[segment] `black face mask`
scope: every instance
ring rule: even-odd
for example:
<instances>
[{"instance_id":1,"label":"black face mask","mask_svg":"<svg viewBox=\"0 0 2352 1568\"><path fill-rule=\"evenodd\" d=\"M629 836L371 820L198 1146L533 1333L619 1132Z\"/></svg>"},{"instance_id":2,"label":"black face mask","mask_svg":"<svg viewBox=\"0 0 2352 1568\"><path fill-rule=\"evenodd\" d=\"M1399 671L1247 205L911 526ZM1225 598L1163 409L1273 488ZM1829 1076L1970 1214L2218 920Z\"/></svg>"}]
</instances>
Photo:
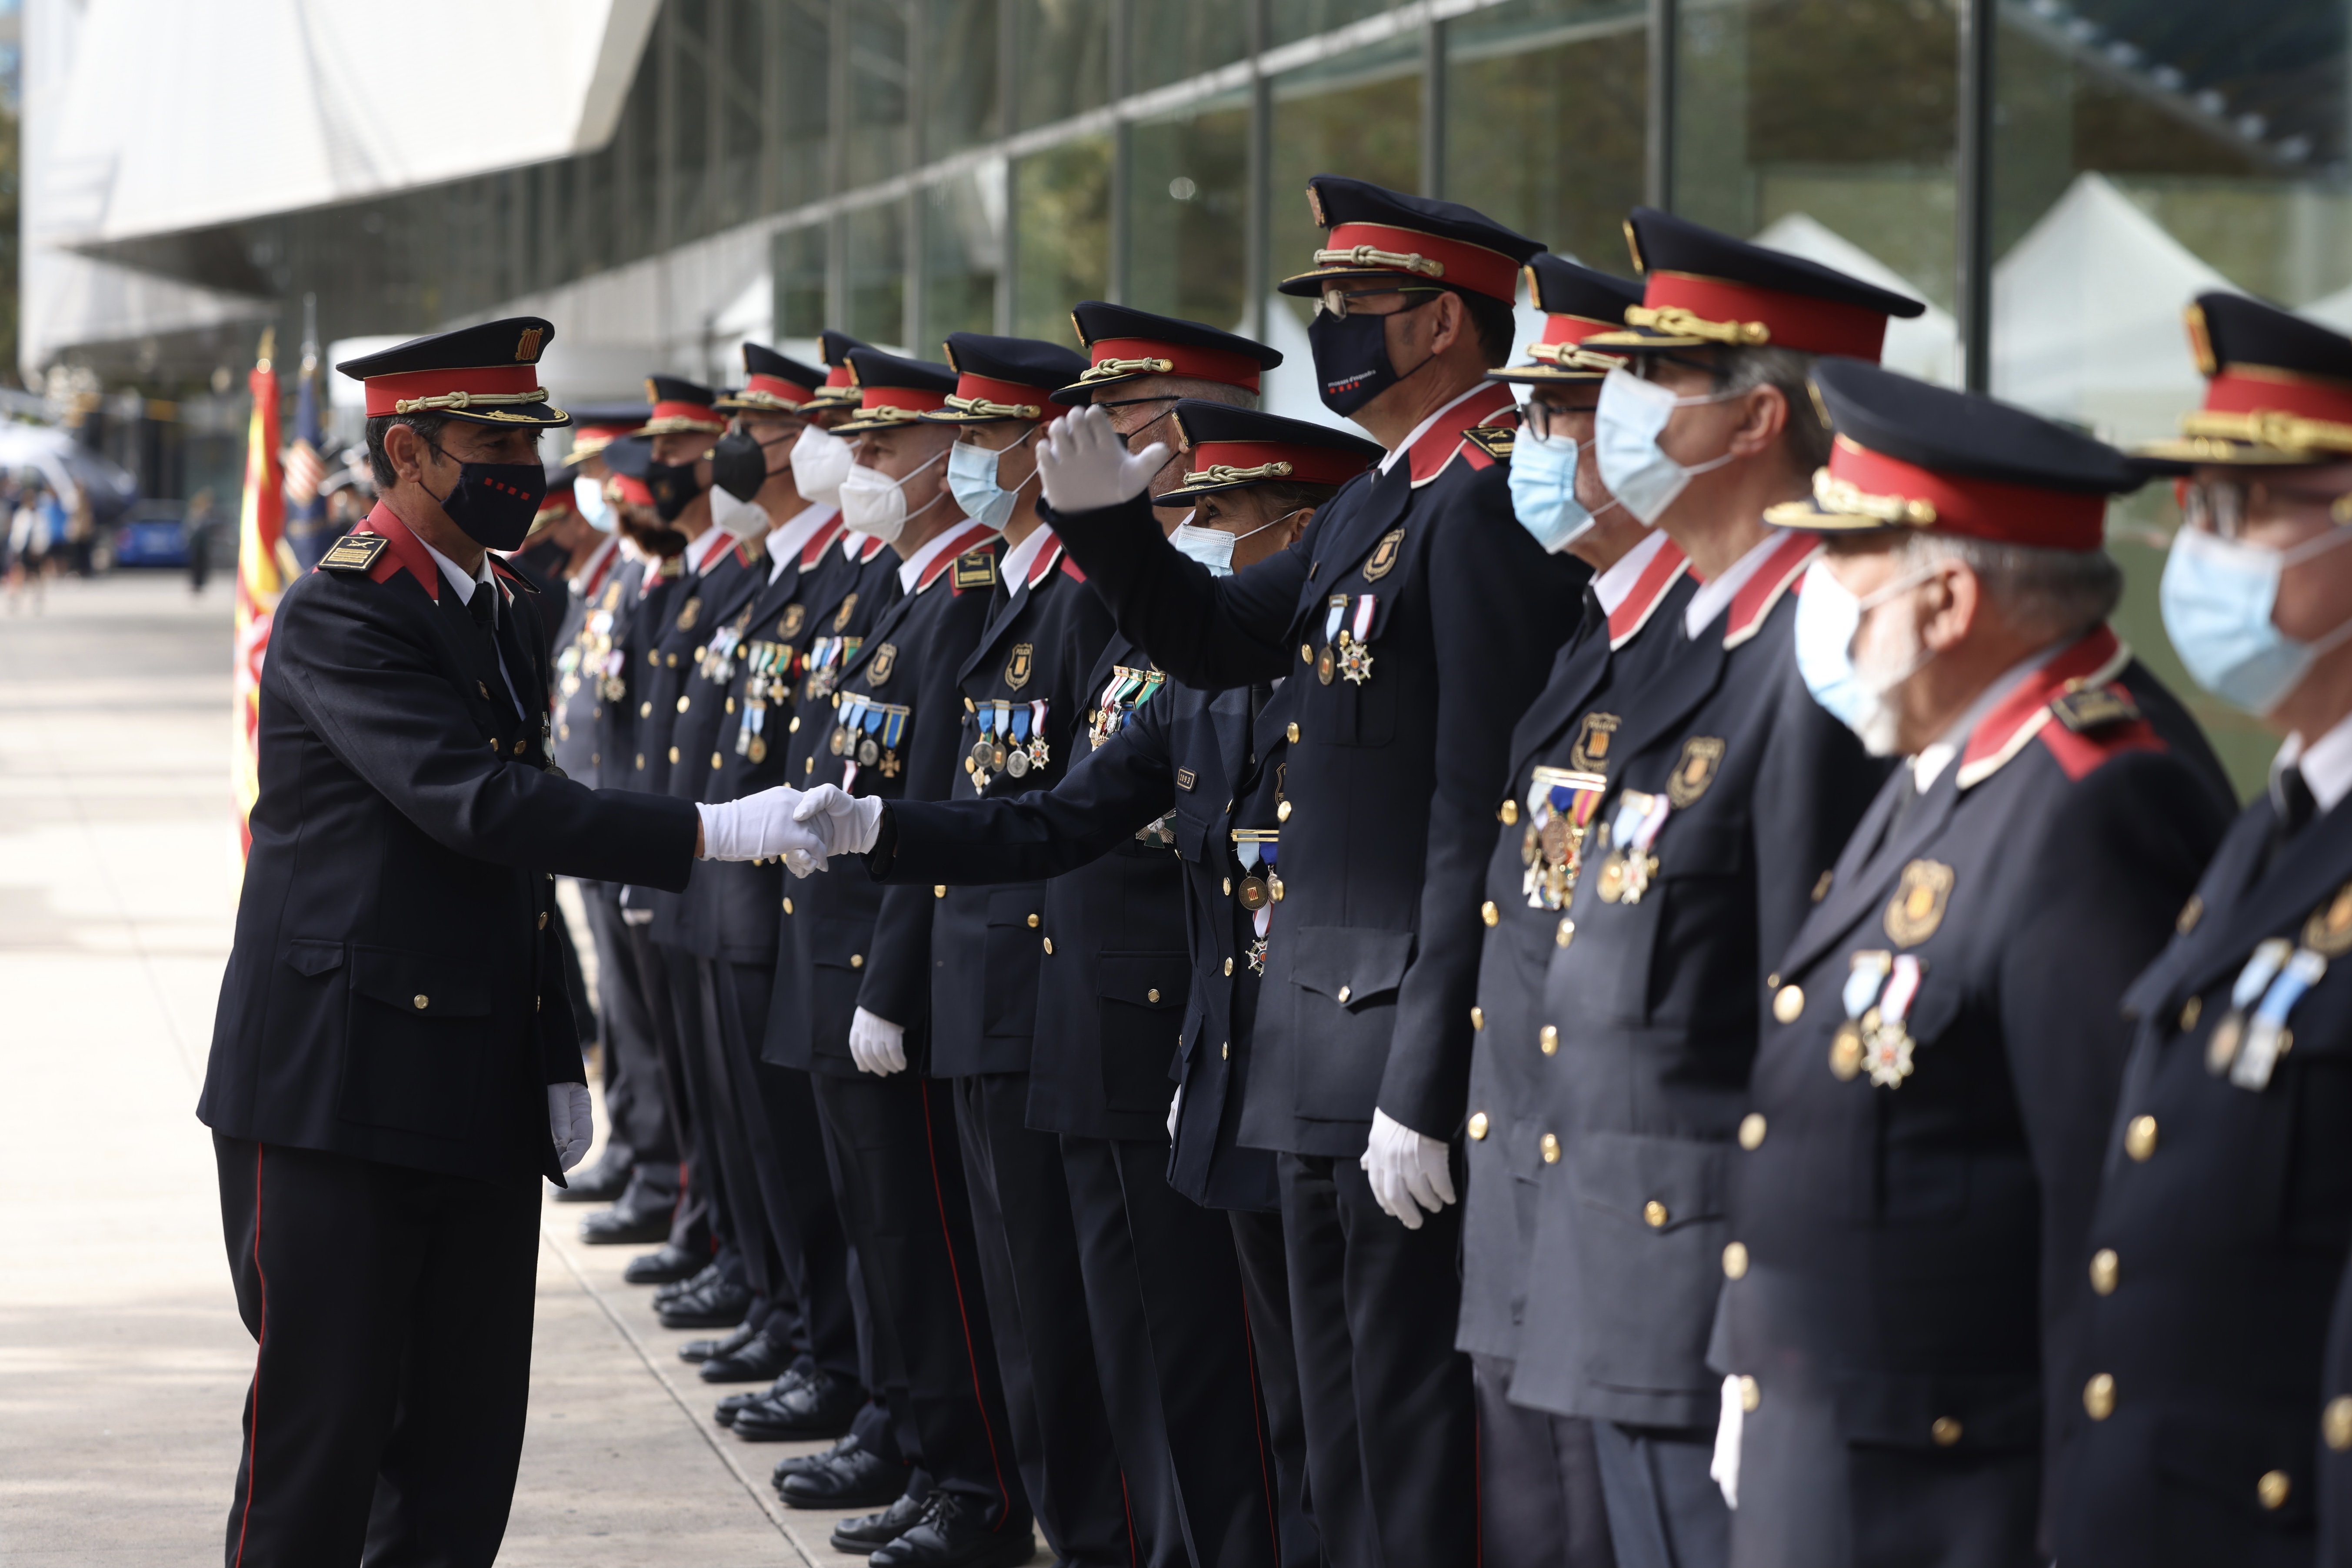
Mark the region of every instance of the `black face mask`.
<instances>
[{"instance_id":1,"label":"black face mask","mask_svg":"<svg viewBox=\"0 0 2352 1568\"><path fill-rule=\"evenodd\" d=\"M1426 366L1429 358L1402 375L1394 369L1385 344L1385 324L1392 317L1354 313L1342 318L1319 310L1307 329L1322 403L1337 416L1348 416L1409 375Z\"/></svg>"},{"instance_id":2,"label":"black face mask","mask_svg":"<svg viewBox=\"0 0 2352 1568\"><path fill-rule=\"evenodd\" d=\"M656 511L664 521L675 521L703 492L704 487L696 475L697 463L667 464L656 462L648 465L644 480L654 500Z\"/></svg>"},{"instance_id":3,"label":"black face mask","mask_svg":"<svg viewBox=\"0 0 2352 1568\"><path fill-rule=\"evenodd\" d=\"M460 463L458 479L446 496L434 497L456 528L487 550L513 551L526 539L547 492L544 467L534 461L518 464ZM436 447L435 453L446 458L447 455Z\"/></svg>"},{"instance_id":4,"label":"black face mask","mask_svg":"<svg viewBox=\"0 0 2352 1568\"><path fill-rule=\"evenodd\" d=\"M713 483L739 501L751 501L769 478L763 445L747 434L737 432L723 437L712 449Z\"/></svg>"}]
</instances>

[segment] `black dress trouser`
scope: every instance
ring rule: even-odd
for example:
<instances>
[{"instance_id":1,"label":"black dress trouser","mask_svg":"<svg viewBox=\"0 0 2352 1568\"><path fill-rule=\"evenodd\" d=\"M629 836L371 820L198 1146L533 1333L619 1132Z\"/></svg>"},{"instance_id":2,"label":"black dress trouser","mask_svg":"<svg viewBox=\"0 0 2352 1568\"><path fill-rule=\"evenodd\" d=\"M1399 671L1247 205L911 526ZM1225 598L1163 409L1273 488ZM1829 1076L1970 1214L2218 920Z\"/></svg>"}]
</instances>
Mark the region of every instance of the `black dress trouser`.
<instances>
[{"instance_id":1,"label":"black dress trouser","mask_svg":"<svg viewBox=\"0 0 2352 1568\"><path fill-rule=\"evenodd\" d=\"M534 1172L487 1182L215 1134L225 1237L239 1313L258 1343L223 1561L233 1568L337 1568L367 1561L485 1568L496 1558L508 1520L523 1439L529 1391L541 1197Z\"/></svg>"},{"instance_id":2,"label":"black dress trouser","mask_svg":"<svg viewBox=\"0 0 2352 1568\"><path fill-rule=\"evenodd\" d=\"M1480 1438L1482 1545L1487 1568L1616 1568L1592 1423L1511 1404L1507 1396L1515 1363L1503 1358L1473 1354Z\"/></svg>"},{"instance_id":3,"label":"black dress trouser","mask_svg":"<svg viewBox=\"0 0 2352 1568\"><path fill-rule=\"evenodd\" d=\"M710 1013L731 1085L730 1111L743 1141L782 1274L773 1297L780 1307L792 1300L800 1321L791 1344L820 1369L855 1384L859 1378L857 1331L850 1293L848 1248L831 1184L813 1091L806 1073L764 1062L759 1057L772 1001L774 968L719 959L701 961Z\"/></svg>"},{"instance_id":4,"label":"black dress trouser","mask_svg":"<svg viewBox=\"0 0 2352 1568\"><path fill-rule=\"evenodd\" d=\"M678 1158L678 1198L668 1239L669 1244L698 1258L709 1258L721 1242L715 1231L724 1224L714 1198L719 1183L716 1169L703 1161L698 1149L693 1104L688 1091L685 1054L679 1039L669 971L661 947L651 939L648 921L625 922L623 927L653 1034L666 1103Z\"/></svg>"},{"instance_id":5,"label":"black dress trouser","mask_svg":"<svg viewBox=\"0 0 2352 1568\"><path fill-rule=\"evenodd\" d=\"M592 945L597 956L596 1015L604 1052L604 1080L610 1141L626 1149L633 1164L667 1168L654 1173L667 1189L675 1185L679 1144L671 1122L654 1026L621 916L617 885L598 881L580 882Z\"/></svg>"},{"instance_id":6,"label":"black dress trouser","mask_svg":"<svg viewBox=\"0 0 2352 1568\"><path fill-rule=\"evenodd\" d=\"M1164 1461L1164 1443L1141 1459L1117 1449L1092 1352L1092 1333L1059 1138L1026 1127L1029 1074L1003 1073L964 1076L952 1082L978 1256L1020 1473L1042 1532L1059 1561L1077 1568L1130 1564L1139 1555L1127 1513L1125 1469Z\"/></svg>"},{"instance_id":7,"label":"black dress trouser","mask_svg":"<svg viewBox=\"0 0 2352 1568\"><path fill-rule=\"evenodd\" d=\"M900 1442L936 1486L971 1499L988 1525L1007 1531L1028 1531L1032 1518L1016 1466L974 1241L950 1084L904 1070L891 1075L815 1073L811 1079L838 1165L843 1212L876 1321L876 1354Z\"/></svg>"},{"instance_id":8,"label":"black dress trouser","mask_svg":"<svg viewBox=\"0 0 2352 1568\"><path fill-rule=\"evenodd\" d=\"M765 1208L744 1142L711 996L701 962L688 950L656 941L654 945L669 976L670 997L691 1114L694 1160L712 1175L713 1228L723 1245L733 1247L753 1294L774 1300L780 1269L771 1248Z\"/></svg>"},{"instance_id":9,"label":"black dress trouser","mask_svg":"<svg viewBox=\"0 0 2352 1568\"><path fill-rule=\"evenodd\" d=\"M1381 1564L1468 1565L1478 1559L1475 1403L1469 1358L1453 1349L1460 1297L1461 1205L1450 1205L1412 1231L1380 1208L1356 1160L1283 1153L1278 1158L1284 1233L1315 1517L1329 1560L1340 1568L1375 1568Z\"/></svg>"},{"instance_id":10,"label":"black dress trouser","mask_svg":"<svg viewBox=\"0 0 2352 1568\"><path fill-rule=\"evenodd\" d=\"M1292 1328L1286 1258L1279 1214L1233 1209L1225 1212L1249 1315L1253 1372L1264 1415L1262 1462L1270 1472L1277 1503L1281 1568L1319 1568L1326 1561L1308 1492L1306 1433Z\"/></svg>"},{"instance_id":11,"label":"black dress trouser","mask_svg":"<svg viewBox=\"0 0 2352 1568\"><path fill-rule=\"evenodd\" d=\"M1222 1212L1202 1208L1169 1188L1167 1140L1110 1140L1063 1134L1061 1142L1098 1377L1120 1457L1140 1550L1137 1561L1150 1568L1177 1568L1188 1563L1247 1568L1278 1562L1276 1488L1266 1458L1252 1365L1249 1314L1230 1226Z\"/></svg>"}]
</instances>

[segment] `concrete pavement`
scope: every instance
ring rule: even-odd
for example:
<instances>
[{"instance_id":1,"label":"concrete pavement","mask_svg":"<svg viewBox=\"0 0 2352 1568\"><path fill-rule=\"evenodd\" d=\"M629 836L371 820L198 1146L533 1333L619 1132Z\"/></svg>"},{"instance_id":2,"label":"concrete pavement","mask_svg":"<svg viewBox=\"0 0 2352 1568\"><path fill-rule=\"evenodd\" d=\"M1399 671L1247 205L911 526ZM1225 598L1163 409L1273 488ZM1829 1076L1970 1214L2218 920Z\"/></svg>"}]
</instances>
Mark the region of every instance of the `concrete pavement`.
<instances>
[{"instance_id":1,"label":"concrete pavement","mask_svg":"<svg viewBox=\"0 0 2352 1568\"><path fill-rule=\"evenodd\" d=\"M238 1417L254 1348L236 1315L222 1247L210 1136L193 1118L234 910L236 867L230 795L229 583L194 602L178 576L131 575L52 586L43 614L0 612L0 1075L7 1108L0 1131L0 1565L182 1564L217 1560L238 1450ZM778 1506L765 1477L790 1447L738 1443L708 1419L715 1397L674 1354L681 1336L656 1326L646 1293L618 1280L631 1248L584 1248L572 1240L581 1207L549 1207L542 1247L530 1424L503 1563L570 1568L854 1563L824 1544L835 1516L791 1513Z\"/></svg>"}]
</instances>

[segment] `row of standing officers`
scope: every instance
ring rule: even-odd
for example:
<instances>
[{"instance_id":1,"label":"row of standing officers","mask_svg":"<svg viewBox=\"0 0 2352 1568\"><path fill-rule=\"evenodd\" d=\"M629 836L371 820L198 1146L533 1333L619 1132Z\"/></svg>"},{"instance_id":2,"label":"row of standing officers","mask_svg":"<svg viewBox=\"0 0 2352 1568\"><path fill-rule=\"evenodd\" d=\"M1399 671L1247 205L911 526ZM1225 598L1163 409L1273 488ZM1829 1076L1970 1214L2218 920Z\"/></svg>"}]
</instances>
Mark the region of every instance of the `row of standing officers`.
<instances>
[{"instance_id":1,"label":"row of standing officers","mask_svg":"<svg viewBox=\"0 0 2352 1568\"><path fill-rule=\"evenodd\" d=\"M494 321L359 361L383 504L283 605L262 691L262 796L206 1094L240 1306L259 1343L228 1561L491 1560L520 1454L536 1187L585 1151L584 1078L549 930L551 872L582 877L598 958L612 1137L595 1237L649 1240L665 1322L742 1327L700 1349L712 1379L774 1379L719 1408L739 1436L837 1438L775 1476L794 1506L875 1508L835 1535L883 1565L1027 1562L1035 1527L1065 1563L1744 1564L2304 1562L2347 1552L2343 1282L2352 1193L2339 1128L2352 858L2331 809L2352 787L2352 342L2253 300L2209 295L2189 314L2209 395L2176 441L2133 458L2018 411L1879 371L1885 325L1916 301L1654 211L1629 219L1638 287L1562 260L1467 208L1318 175L1310 337L1322 401L1372 440L1254 410L1274 350L1202 325L1089 302L1073 319L1086 349L956 333L940 365L825 336L822 368L750 345L740 392L653 377L646 410L578 429L569 463L621 525L542 590L499 559L541 515L543 321ZM2290 734L2268 791L2242 813L2189 714L2106 628L2122 581L2103 546L2106 500L2166 474L2185 509L2162 588L2167 630L2199 682ZM1547 328L1507 366L1522 275Z\"/></svg>"}]
</instances>

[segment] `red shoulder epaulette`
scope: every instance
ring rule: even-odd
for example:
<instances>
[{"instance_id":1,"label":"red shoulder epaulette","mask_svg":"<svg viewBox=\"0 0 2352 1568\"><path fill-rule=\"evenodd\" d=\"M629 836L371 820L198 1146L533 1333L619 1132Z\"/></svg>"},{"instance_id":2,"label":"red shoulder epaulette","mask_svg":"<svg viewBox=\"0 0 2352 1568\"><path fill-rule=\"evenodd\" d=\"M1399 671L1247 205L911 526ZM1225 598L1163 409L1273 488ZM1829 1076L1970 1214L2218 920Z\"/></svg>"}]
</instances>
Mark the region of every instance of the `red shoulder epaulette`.
<instances>
[{"instance_id":1,"label":"red shoulder epaulette","mask_svg":"<svg viewBox=\"0 0 2352 1568\"><path fill-rule=\"evenodd\" d=\"M2118 679L2133 656L2109 628L2102 625L2029 675L1973 729L1963 752L1956 782L1964 790L1991 775L2037 737L2070 780L2080 780L2109 759L2127 752L2165 749L2161 740Z\"/></svg>"},{"instance_id":2,"label":"red shoulder epaulette","mask_svg":"<svg viewBox=\"0 0 2352 1568\"><path fill-rule=\"evenodd\" d=\"M1436 478L1460 454L1475 468L1492 467L1495 460L1468 440L1465 433L1474 426L1503 424L1516 418L1514 397L1507 384L1490 384L1454 405L1407 449L1406 459L1412 486L1417 488Z\"/></svg>"},{"instance_id":3,"label":"red shoulder epaulette","mask_svg":"<svg viewBox=\"0 0 2352 1568\"><path fill-rule=\"evenodd\" d=\"M1087 581L1086 574L1073 559L1065 554L1060 563L1060 569L1066 575L1081 584Z\"/></svg>"},{"instance_id":4,"label":"red shoulder epaulette","mask_svg":"<svg viewBox=\"0 0 2352 1568\"><path fill-rule=\"evenodd\" d=\"M1657 542L1654 554L1641 570L1631 591L1608 616L1612 650L1622 648L1644 627L1674 583L1687 570L1688 562L1678 547L1663 533L1654 533L1650 536Z\"/></svg>"}]
</instances>

